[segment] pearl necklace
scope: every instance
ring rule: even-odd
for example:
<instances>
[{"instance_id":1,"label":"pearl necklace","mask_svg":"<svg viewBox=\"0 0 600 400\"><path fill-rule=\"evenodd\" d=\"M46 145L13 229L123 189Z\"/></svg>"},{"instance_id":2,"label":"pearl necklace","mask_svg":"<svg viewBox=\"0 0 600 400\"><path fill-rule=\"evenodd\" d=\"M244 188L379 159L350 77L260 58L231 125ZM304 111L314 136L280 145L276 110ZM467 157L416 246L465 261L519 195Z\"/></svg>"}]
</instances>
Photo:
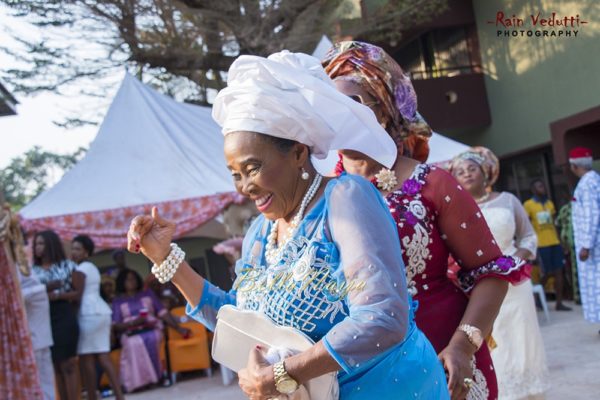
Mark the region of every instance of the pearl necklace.
<instances>
[{"instance_id":1,"label":"pearl necklace","mask_svg":"<svg viewBox=\"0 0 600 400\"><path fill-rule=\"evenodd\" d=\"M276 220L272 225L265 251L266 260L269 265L273 265L277 263L281 257L281 251L285 248L287 244L295 234L298 227L304 215L306 208L316 194L320 186L323 177L318 172L304 196L297 214L294 217L288 227L286 239L280 243L278 248L276 244L278 233L278 228L279 220Z\"/></svg>"},{"instance_id":2,"label":"pearl necklace","mask_svg":"<svg viewBox=\"0 0 600 400\"><path fill-rule=\"evenodd\" d=\"M479 198L475 199L476 203L479 204L484 202L489 198L491 193L489 192L483 196Z\"/></svg>"}]
</instances>

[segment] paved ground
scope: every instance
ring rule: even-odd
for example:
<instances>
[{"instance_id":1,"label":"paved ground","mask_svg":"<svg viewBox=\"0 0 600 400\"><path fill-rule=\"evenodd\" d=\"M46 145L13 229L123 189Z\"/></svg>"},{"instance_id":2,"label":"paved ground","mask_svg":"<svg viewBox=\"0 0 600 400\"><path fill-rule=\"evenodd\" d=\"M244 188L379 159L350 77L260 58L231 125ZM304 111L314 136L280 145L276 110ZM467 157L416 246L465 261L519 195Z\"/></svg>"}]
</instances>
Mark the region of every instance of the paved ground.
<instances>
[{"instance_id":1,"label":"paved ground","mask_svg":"<svg viewBox=\"0 0 600 400\"><path fill-rule=\"evenodd\" d=\"M599 324L590 324L583 321L581 307L575 306L573 312L551 312L549 323L543 323L541 327L547 353L551 387L547 395L547 400L585 400L600 399L600 343Z\"/></svg>"},{"instance_id":2,"label":"paved ground","mask_svg":"<svg viewBox=\"0 0 600 400\"><path fill-rule=\"evenodd\" d=\"M170 387L166 388L158 388L125 396L127 400L213 400L217 399L222 400L240 400L247 399L237 385L237 380L228 386L223 386L220 373L216 370L212 377L202 377L194 378L189 375L185 381L181 381Z\"/></svg>"},{"instance_id":3,"label":"paved ground","mask_svg":"<svg viewBox=\"0 0 600 400\"><path fill-rule=\"evenodd\" d=\"M547 352L550 375L550 388L545 400L579 400L600 399L600 336L598 332L600 326L586 323L583 319L580 307L575 307L573 312L551 312L550 322L540 322ZM226 387L222 385L220 373L216 372L211 378L197 376L192 375L168 388L155 389L127 396L131 400L195 400L214 399L241 400L245 398L235 383Z\"/></svg>"}]
</instances>

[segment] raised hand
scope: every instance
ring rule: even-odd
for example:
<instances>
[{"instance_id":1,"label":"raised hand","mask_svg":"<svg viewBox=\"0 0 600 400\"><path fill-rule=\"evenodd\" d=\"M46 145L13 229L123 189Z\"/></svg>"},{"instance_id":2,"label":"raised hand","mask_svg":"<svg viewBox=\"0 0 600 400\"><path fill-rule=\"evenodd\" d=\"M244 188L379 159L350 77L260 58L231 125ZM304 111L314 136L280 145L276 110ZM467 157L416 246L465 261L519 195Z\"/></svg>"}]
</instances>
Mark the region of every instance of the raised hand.
<instances>
[{"instance_id":1,"label":"raised hand","mask_svg":"<svg viewBox=\"0 0 600 400\"><path fill-rule=\"evenodd\" d=\"M133 218L127 235L128 241L128 251L136 253L141 252L153 262L159 264L166 259L170 251L170 245L176 226L174 222L166 220L161 217L157 208L153 206L151 215L139 215Z\"/></svg>"}]
</instances>

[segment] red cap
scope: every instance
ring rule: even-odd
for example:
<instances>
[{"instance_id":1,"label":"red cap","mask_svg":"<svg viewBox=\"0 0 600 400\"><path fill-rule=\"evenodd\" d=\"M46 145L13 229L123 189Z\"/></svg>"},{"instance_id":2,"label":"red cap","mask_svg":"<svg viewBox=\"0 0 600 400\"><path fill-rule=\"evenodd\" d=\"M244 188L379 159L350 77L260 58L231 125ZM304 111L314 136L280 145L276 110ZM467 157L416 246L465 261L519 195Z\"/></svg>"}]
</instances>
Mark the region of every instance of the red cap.
<instances>
[{"instance_id":1,"label":"red cap","mask_svg":"<svg viewBox=\"0 0 600 400\"><path fill-rule=\"evenodd\" d=\"M569 153L569 159L573 159L590 158L592 157L592 153L591 149L583 147L578 147L571 149Z\"/></svg>"}]
</instances>

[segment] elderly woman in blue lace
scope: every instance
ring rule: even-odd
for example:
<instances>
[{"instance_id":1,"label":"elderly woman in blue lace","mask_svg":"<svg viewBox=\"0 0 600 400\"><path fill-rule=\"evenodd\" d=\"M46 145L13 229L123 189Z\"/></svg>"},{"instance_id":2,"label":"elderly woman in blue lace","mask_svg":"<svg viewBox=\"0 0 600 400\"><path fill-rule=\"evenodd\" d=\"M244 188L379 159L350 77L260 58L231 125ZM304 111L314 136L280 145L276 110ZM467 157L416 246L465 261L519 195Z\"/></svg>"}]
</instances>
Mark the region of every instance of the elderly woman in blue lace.
<instances>
[{"instance_id":1,"label":"elderly woman in blue lace","mask_svg":"<svg viewBox=\"0 0 600 400\"><path fill-rule=\"evenodd\" d=\"M129 251L142 252L155 264L154 270L162 280L171 279L188 300L187 313L211 329L215 328L218 309L231 303L240 308L262 312L277 324L298 329L316 342L310 349L289 357L274 365L269 365L258 347L250 353L247 367L239 372L239 385L250 399L266 399L293 392L294 388L318 376L337 371L341 399L448 399L444 372L430 343L416 327L413 318L415 307L407 291L400 246L393 221L381 197L369 182L360 177L344 175L338 178L326 178L316 173L310 156L323 157L332 149L360 146L362 151L381 156L392 166L396 156L395 146L369 109L338 92L315 58L283 51L268 57L242 56L235 61L228 74L228 87L220 92L215 101L212 117L223 127L225 157L237 190L254 201L261 214L254 222L244 240L241 258L236 265L237 279L231 292L225 292L196 274L186 262L180 249L170 243L175 228L174 223L162 219L155 208L150 215L134 217L128 236ZM285 387L279 384L281 375L285 376ZM282 273L287 278L278 285Z\"/></svg>"}]
</instances>

